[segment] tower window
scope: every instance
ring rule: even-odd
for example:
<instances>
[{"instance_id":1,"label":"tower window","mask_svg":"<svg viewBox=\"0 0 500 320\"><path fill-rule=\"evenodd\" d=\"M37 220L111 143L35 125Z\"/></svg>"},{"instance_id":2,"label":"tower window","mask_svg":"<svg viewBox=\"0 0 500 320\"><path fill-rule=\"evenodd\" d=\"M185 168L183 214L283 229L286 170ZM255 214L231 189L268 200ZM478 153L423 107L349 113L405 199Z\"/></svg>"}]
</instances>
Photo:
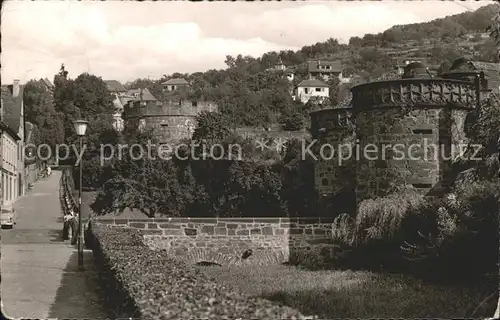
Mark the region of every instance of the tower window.
<instances>
[{"instance_id":1,"label":"tower window","mask_svg":"<svg viewBox=\"0 0 500 320\"><path fill-rule=\"evenodd\" d=\"M433 133L432 129L414 129L413 132L415 134L431 134Z\"/></svg>"}]
</instances>

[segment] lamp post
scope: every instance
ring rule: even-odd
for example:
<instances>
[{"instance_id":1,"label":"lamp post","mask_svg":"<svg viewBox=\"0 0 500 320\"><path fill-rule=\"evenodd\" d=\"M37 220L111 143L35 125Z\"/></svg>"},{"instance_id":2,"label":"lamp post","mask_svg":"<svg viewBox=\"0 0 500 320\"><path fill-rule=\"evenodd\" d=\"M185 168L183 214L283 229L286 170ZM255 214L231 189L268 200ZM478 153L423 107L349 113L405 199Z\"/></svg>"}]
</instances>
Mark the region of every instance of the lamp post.
<instances>
[{"instance_id":1,"label":"lamp post","mask_svg":"<svg viewBox=\"0 0 500 320\"><path fill-rule=\"evenodd\" d=\"M83 160L83 156L80 160L79 169L79 196L78 203L79 207L78 212L78 266L80 270L83 270L83 255L84 233L84 229L82 221L82 182ZM75 120L74 125L75 131L79 138L80 150L80 154L83 155L82 151L83 149L83 138L85 135L88 123L87 121L83 120Z\"/></svg>"}]
</instances>

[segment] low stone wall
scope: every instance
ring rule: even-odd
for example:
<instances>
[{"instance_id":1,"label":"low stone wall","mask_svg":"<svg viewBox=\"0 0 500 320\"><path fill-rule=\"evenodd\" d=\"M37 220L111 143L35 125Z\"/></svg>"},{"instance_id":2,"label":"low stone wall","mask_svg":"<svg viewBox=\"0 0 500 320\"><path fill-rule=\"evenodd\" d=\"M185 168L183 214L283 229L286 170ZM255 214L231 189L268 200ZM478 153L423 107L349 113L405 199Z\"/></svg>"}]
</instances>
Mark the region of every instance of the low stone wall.
<instances>
[{"instance_id":1,"label":"low stone wall","mask_svg":"<svg viewBox=\"0 0 500 320\"><path fill-rule=\"evenodd\" d=\"M154 250L164 250L170 253L181 257L191 263L208 262L224 265L235 264L279 264L289 261L290 255L319 248L324 248L321 252L330 255L335 246L332 242L332 218L306 218L302 219L278 218L165 218L143 219L126 219L100 217L91 219L93 223L141 230L146 244Z\"/></svg>"}]
</instances>

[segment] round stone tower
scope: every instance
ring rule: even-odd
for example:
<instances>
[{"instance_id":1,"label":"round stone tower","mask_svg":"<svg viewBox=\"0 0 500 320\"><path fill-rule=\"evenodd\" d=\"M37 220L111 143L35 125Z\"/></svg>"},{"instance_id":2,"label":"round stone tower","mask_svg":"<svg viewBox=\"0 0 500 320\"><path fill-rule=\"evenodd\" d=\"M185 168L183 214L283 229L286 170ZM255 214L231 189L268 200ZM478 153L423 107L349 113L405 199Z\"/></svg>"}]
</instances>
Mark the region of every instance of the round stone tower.
<instances>
[{"instance_id":1,"label":"round stone tower","mask_svg":"<svg viewBox=\"0 0 500 320\"><path fill-rule=\"evenodd\" d=\"M358 159L356 169L356 194L358 203L367 198L384 196L402 188L415 188L425 195L441 194L448 186L450 169L453 158L458 156L465 138L464 123L467 112L476 106L476 90L474 82L432 77L421 63L412 63L405 68L403 79L366 83L352 88L353 97L352 101L354 118L356 123L356 133L357 143L355 147Z\"/></svg>"},{"instance_id":2,"label":"round stone tower","mask_svg":"<svg viewBox=\"0 0 500 320\"><path fill-rule=\"evenodd\" d=\"M149 129L153 129L153 132L160 143L165 143L174 144L183 139L190 139L197 125L196 116L204 111L212 112L217 110L217 106L214 102L200 101L165 101L159 104L155 101L141 103L137 101L125 108L124 113L125 124L135 128Z\"/></svg>"},{"instance_id":3,"label":"round stone tower","mask_svg":"<svg viewBox=\"0 0 500 320\"><path fill-rule=\"evenodd\" d=\"M355 162L352 156L352 148L354 141L354 129L351 117L351 107L344 107L340 108L331 108L323 109L311 112L311 133L313 146L311 147L314 163L314 184L319 202L325 210L330 210L332 205L340 210L340 206L335 204L335 198L338 197L344 198L338 200L348 201L345 198L345 193L354 193L355 181Z\"/></svg>"}]
</instances>

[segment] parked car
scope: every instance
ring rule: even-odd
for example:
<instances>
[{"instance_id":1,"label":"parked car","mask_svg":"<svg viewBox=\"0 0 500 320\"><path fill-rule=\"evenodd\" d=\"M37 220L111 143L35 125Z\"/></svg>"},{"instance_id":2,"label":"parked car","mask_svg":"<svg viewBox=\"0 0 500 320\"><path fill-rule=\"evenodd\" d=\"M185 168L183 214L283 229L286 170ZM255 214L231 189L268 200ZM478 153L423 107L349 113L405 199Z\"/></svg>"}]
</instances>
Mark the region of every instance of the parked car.
<instances>
[{"instance_id":1,"label":"parked car","mask_svg":"<svg viewBox=\"0 0 500 320\"><path fill-rule=\"evenodd\" d=\"M16 223L15 209L11 208L3 208L2 207L0 216L1 226L2 228L6 228L10 229L13 228Z\"/></svg>"}]
</instances>

